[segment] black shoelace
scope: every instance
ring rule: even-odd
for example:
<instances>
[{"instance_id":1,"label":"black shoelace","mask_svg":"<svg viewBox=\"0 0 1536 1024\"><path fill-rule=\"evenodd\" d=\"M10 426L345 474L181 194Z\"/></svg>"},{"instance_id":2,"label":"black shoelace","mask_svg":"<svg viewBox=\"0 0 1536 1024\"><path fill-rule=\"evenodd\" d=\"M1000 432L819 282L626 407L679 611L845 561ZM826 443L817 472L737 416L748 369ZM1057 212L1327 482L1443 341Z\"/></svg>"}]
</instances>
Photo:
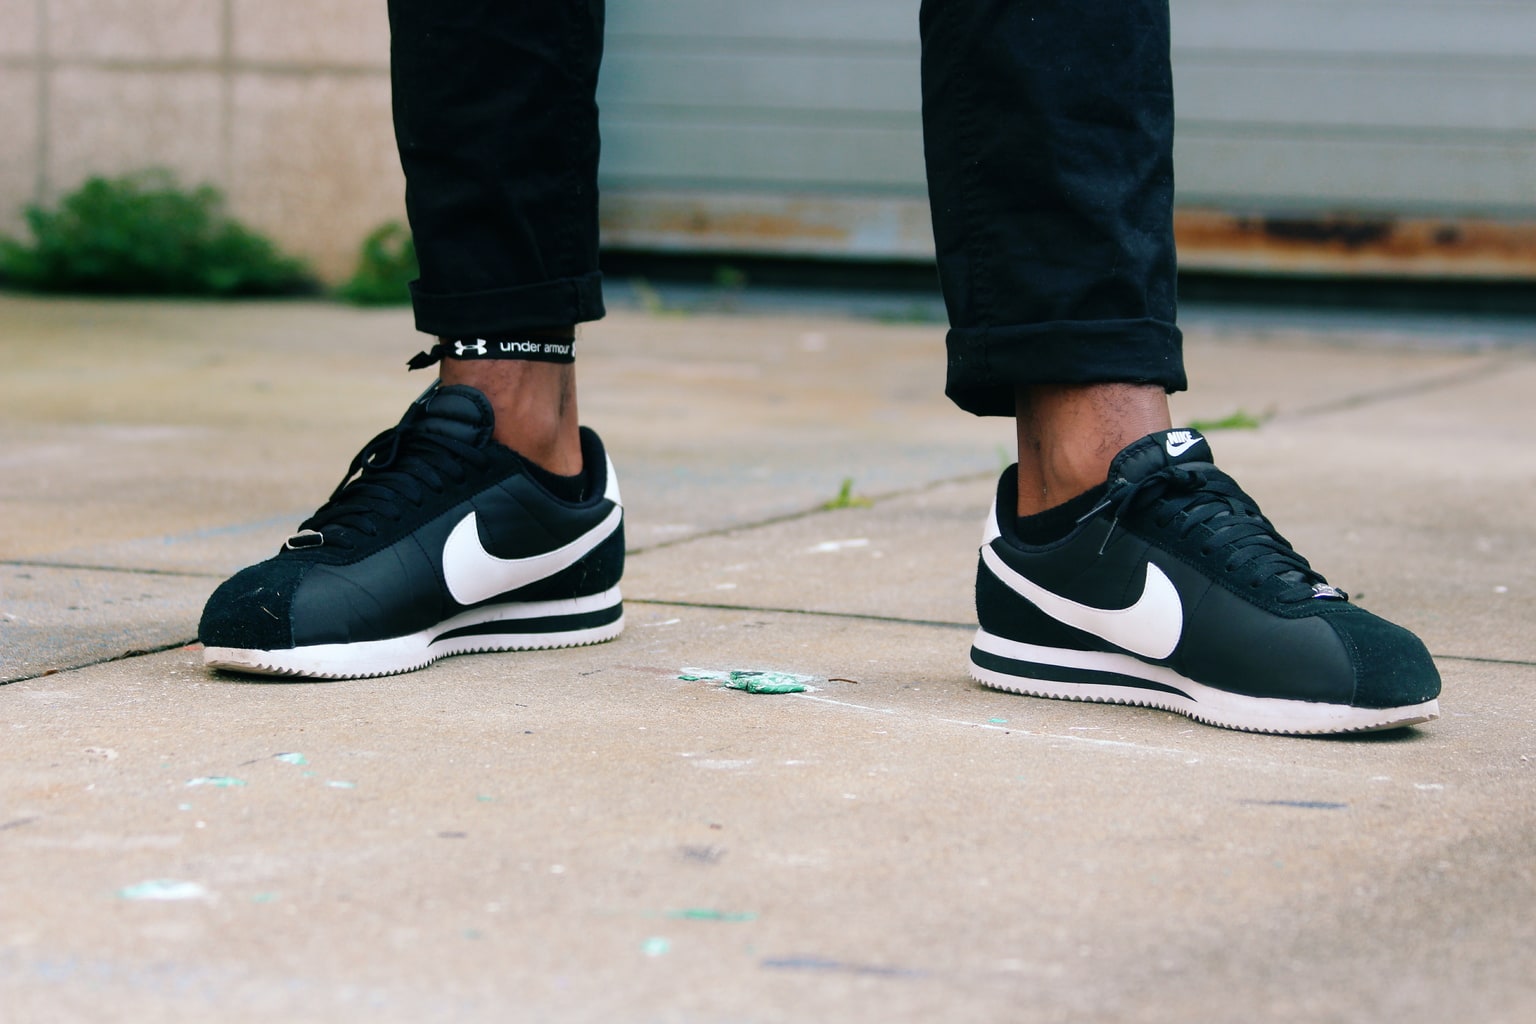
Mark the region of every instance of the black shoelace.
<instances>
[{"instance_id":1,"label":"black shoelace","mask_svg":"<svg viewBox=\"0 0 1536 1024\"><path fill-rule=\"evenodd\" d=\"M378 434L359 451L331 496L288 540L286 546L293 550L330 544L353 547L349 533L356 532L371 538L379 535L382 520L398 522L409 508L419 508L429 494L466 480L470 469L482 469L489 461L484 452L470 444L438 432L425 430L416 423L426 406L421 401L412 404L399 424Z\"/></svg>"},{"instance_id":2,"label":"black shoelace","mask_svg":"<svg viewBox=\"0 0 1536 1024\"><path fill-rule=\"evenodd\" d=\"M1199 550L1203 558L1217 562L1225 573L1237 575L1253 589L1270 588L1276 599L1291 602L1315 598L1347 600L1347 594L1329 584L1277 531L1251 498L1231 478L1211 465L1193 466L1168 466L1132 484L1122 481L1084 520L1114 505L1114 520L1103 544L1108 543L1120 521L1138 513L1148 514L1160 530L1176 529L1179 536L1186 539L1200 530L1206 531Z\"/></svg>"}]
</instances>

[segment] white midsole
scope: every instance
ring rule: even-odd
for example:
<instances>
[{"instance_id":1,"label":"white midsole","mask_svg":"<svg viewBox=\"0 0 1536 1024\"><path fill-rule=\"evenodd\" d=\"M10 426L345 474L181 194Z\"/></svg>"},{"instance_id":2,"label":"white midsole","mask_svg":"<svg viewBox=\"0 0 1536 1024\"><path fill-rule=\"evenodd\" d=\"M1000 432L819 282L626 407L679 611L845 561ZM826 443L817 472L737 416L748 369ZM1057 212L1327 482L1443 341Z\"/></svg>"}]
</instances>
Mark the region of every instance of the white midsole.
<instances>
[{"instance_id":1,"label":"white midsole","mask_svg":"<svg viewBox=\"0 0 1536 1024\"><path fill-rule=\"evenodd\" d=\"M527 633L510 630L504 633L487 632L434 640L459 629L491 623L514 623L535 618L579 615L615 607L623 600L618 586L599 594L580 598L489 606L471 609L424 630L404 636L374 641L319 645L272 651L209 646L203 651L206 666L264 674L343 678L393 674L420 668L444 656L477 651L551 648L597 643L618 636L624 628L624 616L598 626L557 632Z\"/></svg>"},{"instance_id":2,"label":"white midsole","mask_svg":"<svg viewBox=\"0 0 1536 1024\"><path fill-rule=\"evenodd\" d=\"M1150 665L1128 655L1045 647L1012 641L982 631L977 632L972 646L990 654L1039 666L1110 672L1176 688L1181 694L1131 685L1084 683L1026 677L971 664L972 677L989 686L1020 693L1064 699L1137 704L1161 708L1228 728L1285 733L1324 733L1375 730L1425 722L1438 717L1437 700L1396 708L1363 708L1328 703L1247 696L1220 690L1192 680L1165 666Z\"/></svg>"}]
</instances>

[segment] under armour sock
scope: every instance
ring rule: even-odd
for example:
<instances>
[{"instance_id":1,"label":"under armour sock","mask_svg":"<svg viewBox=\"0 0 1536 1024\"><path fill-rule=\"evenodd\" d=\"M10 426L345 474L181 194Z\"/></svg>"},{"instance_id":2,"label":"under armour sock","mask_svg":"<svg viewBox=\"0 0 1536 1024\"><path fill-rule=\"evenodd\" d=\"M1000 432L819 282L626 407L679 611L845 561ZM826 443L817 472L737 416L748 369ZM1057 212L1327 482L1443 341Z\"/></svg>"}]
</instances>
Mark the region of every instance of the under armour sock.
<instances>
[{"instance_id":1,"label":"under armour sock","mask_svg":"<svg viewBox=\"0 0 1536 1024\"><path fill-rule=\"evenodd\" d=\"M1064 538L1076 528L1079 520L1090 512L1103 498L1107 490L1108 484L1101 484L1066 502L1033 515L1017 518L1016 532L1021 542L1034 546L1044 545Z\"/></svg>"}]
</instances>

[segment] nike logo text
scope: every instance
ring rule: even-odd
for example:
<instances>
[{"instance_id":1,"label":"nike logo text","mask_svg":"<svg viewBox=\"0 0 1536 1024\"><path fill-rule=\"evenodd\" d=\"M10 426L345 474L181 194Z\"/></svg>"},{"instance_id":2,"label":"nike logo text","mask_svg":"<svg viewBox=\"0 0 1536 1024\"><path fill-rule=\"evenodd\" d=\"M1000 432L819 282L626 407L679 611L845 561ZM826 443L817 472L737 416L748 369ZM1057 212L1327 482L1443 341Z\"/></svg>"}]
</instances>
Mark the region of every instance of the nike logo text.
<instances>
[{"instance_id":1,"label":"nike logo text","mask_svg":"<svg viewBox=\"0 0 1536 1024\"><path fill-rule=\"evenodd\" d=\"M1205 439L1191 431L1181 430L1169 431L1166 437L1165 443L1167 454L1171 457L1178 457Z\"/></svg>"},{"instance_id":2,"label":"nike logo text","mask_svg":"<svg viewBox=\"0 0 1536 1024\"><path fill-rule=\"evenodd\" d=\"M1068 626L1087 632L1141 657L1158 660L1170 657L1181 639L1183 622L1182 604L1174 584L1161 569L1149 562L1142 594L1132 605L1118 609L1105 609L1079 603L1054 593L1027 579L1010 566L988 545L981 549L982 559L995 576L1046 614Z\"/></svg>"},{"instance_id":3,"label":"nike logo text","mask_svg":"<svg viewBox=\"0 0 1536 1024\"><path fill-rule=\"evenodd\" d=\"M450 594L461 605L472 605L537 582L570 567L590 553L617 529L622 518L622 509L616 505L600 524L562 547L536 555L520 558L500 558L486 551L480 537L476 513L470 512L452 531L443 546L443 575Z\"/></svg>"}]
</instances>

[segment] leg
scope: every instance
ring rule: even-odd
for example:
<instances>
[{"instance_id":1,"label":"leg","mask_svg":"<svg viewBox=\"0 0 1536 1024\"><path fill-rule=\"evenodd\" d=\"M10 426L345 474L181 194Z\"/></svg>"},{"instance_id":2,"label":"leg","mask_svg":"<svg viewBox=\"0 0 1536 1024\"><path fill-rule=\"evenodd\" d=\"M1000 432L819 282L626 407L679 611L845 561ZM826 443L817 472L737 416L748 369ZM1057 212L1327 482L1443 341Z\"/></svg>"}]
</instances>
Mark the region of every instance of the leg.
<instances>
[{"instance_id":1,"label":"leg","mask_svg":"<svg viewBox=\"0 0 1536 1024\"><path fill-rule=\"evenodd\" d=\"M603 315L597 266L595 81L601 52L602 0L504 4L475 0L439 6L424 0L391 0L396 129L407 180L407 203L422 269L412 294L419 328L444 340L433 351L445 357L441 376L398 422L364 447L331 497L290 536L277 556L237 573L210 597L199 627L206 665L243 672L333 678L380 675L420 668L447 654L567 646L608 640L622 631L623 511L617 486L598 436L578 426L572 347L575 324ZM493 358L503 351L553 361Z\"/></svg>"},{"instance_id":2,"label":"leg","mask_svg":"<svg viewBox=\"0 0 1536 1024\"><path fill-rule=\"evenodd\" d=\"M603 0L507 4L484 1L443 4L422 0L390 0L395 129L407 183L407 206L422 272L412 294L419 330L442 337L551 333L570 337L575 324L602 317L601 275L597 268L597 167L599 147L595 92L602 50ZM571 474L581 469L572 368L514 360L462 361L447 357L442 370L444 384L469 384L486 394L496 412L496 439L556 473Z\"/></svg>"},{"instance_id":3,"label":"leg","mask_svg":"<svg viewBox=\"0 0 1536 1024\"><path fill-rule=\"evenodd\" d=\"M1439 676L1426 650L1414 635L1353 605L1278 534L1250 497L1215 466L1207 441L1194 431L1170 430L1165 392L1185 386L1174 309L1170 84L1166 0L1094 6L1059 0L926 0L922 9L925 137L939 268L950 314L948 394L977 415L1016 415L1020 460L1002 476L980 555L971 674L986 685L1033 695L1156 706L1230 728L1287 733L1330 733L1389 728L1431 720L1438 712Z\"/></svg>"},{"instance_id":4,"label":"leg","mask_svg":"<svg viewBox=\"0 0 1536 1024\"><path fill-rule=\"evenodd\" d=\"M1060 0L926 0L922 12L926 154L939 269L951 320L948 393L961 407L978 414L1018 416L1020 468L1018 512L1027 514L1064 501L1101 481L1112 456L1133 439L1169 425L1165 392L1185 386L1175 316L1175 269L1172 230L1172 105L1166 0L1095 6Z\"/></svg>"}]
</instances>

